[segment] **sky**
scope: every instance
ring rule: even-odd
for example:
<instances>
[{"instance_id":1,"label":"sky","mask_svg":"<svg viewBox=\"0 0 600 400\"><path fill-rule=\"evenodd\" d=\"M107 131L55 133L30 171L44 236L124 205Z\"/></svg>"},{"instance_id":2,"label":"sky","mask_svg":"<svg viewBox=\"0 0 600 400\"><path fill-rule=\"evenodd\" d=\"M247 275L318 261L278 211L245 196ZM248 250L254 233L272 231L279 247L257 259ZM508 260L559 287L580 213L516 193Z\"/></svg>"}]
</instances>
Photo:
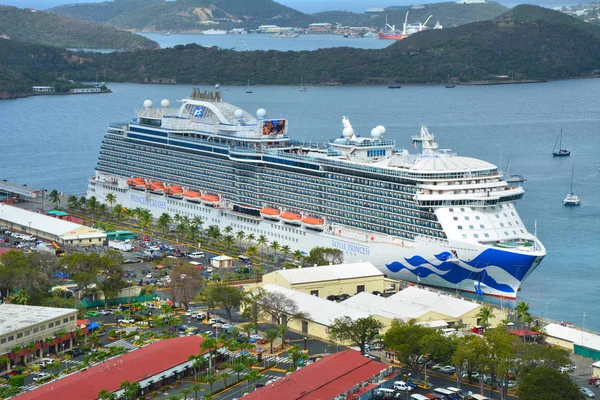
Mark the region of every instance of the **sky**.
<instances>
[{"instance_id":1,"label":"sky","mask_svg":"<svg viewBox=\"0 0 600 400\"><path fill-rule=\"evenodd\" d=\"M405 5L436 2L445 0L274 0L279 3L295 9L305 13L311 13L323 11L343 10L344 11L361 12L368 8L375 7L380 7L382 8L394 5ZM0 4L21 7L21 8L28 7L39 9L47 9L62 4L101 2L104 0L0 0ZM575 4L590 2L590 0L564 0L560 1L552 0L494 0L503 4L511 6L519 3L540 4L568 3Z\"/></svg>"}]
</instances>

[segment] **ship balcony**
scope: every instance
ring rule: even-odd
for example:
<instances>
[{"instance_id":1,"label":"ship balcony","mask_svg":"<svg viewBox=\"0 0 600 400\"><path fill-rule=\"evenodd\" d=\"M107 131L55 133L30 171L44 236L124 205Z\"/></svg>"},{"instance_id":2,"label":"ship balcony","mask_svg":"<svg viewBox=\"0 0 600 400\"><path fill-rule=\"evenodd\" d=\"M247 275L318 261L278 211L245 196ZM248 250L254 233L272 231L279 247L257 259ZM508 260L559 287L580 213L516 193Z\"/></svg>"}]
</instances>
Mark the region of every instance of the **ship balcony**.
<instances>
[{"instance_id":1,"label":"ship balcony","mask_svg":"<svg viewBox=\"0 0 600 400\"><path fill-rule=\"evenodd\" d=\"M506 189L502 190L482 188L478 189L471 189L461 188L461 190L447 191L428 193L422 190L418 190L414 197L415 201L434 201L457 200L499 200L499 199L507 196L522 195L524 192L523 188L519 187L506 187Z\"/></svg>"},{"instance_id":2,"label":"ship balcony","mask_svg":"<svg viewBox=\"0 0 600 400\"><path fill-rule=\"evenodd\" d=\"M420 184L416 184L419 189L439 192L440 191L457 191L471 190L482 189L491 190L505 187L506 183L503 181L496 181L492 182L488 181L485 182L475 183L471 181L464 181L460 183L456 182L444 182L437 184L428 183Z\"/></svg>"}]
</instances>

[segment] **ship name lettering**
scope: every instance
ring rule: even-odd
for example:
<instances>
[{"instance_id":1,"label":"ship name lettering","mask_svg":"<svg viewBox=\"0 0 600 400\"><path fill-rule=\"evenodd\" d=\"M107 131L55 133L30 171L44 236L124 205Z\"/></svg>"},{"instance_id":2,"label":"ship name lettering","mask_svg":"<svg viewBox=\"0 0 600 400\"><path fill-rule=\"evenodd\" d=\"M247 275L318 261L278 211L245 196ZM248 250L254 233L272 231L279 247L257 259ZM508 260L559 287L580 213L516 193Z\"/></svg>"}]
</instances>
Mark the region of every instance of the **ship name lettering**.
<instances>
[{"instance_id":1,"label":"ship name lettering","mask_svg":"<svg viewBox=\"0 0 600 400\"><path fill-rule=\"evenodd\" d=\"M332 240L332 246L333 248L341 250L345 252L355 253L359 253L365 255L370 255L370 248L366 246L357 245L352 243L341 241L336 240Z\"/></svg>"},{"instance_id":2,"label":"ship name lettering","mask_svg":"<svg viewBox=\"0 0 600 400\"><path fill-rule=\"evenodd\" d=\"M131 202L139 203L144 205L162 209L166 209L167 207L166 202L154 200L152 199L148 199L142 196L134 195L132 193L131 198Z\"/></svg>"}]
</instances>

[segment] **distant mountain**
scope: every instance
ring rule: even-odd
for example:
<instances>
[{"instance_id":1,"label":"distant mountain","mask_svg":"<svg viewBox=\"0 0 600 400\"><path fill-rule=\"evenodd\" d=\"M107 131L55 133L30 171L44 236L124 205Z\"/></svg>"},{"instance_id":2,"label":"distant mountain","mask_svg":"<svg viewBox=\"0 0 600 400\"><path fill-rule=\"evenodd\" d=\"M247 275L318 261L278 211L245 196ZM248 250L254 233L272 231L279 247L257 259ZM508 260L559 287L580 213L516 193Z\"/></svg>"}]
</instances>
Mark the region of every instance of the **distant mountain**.
<instances>
[{"instance_id":1,"label":"distant mountain","mask_svg":"<svg viewBox=\"0 0 600 400\"><path fill-rule=\"evenodd\" d=\"M334 11L322 12L310 15L305 14L271 0L178 0L174 1L156 0L115 0L111 2L64 5L48 10L62 16L108 24L115 27L140 31L195 31L212 27L201 22L210 21L221 21L220 27L229 28L239 26L254 28L262 24L273 24L281 26L307 27L310 23L327 22L344 26L372 26L378 28L385 26L386 16L390 25L403 26L406 10L390 10L377 16L372 16L344 11ZM457 4L453 2L445 2L409 7L409 23L423 22L432 14L431 26L437 21L448 27L494 18L509 9L495 2L468 4Z\"/></svg>"},{"instance_id":2,"label":"distant mountain","mask_svg":"<svg viewBox=\"0 0 600 400\"><path fill-rule=\"evenodd\" d=\"M454 28L419 32L382 50L370 50L347 48L335 48L296 52L261 51L243 52L206 48L193 44L158 50L143 50L134 52L94 53L74 53L33 44L25 46L11 40L0 40L0 92L5 92L5 96L27 90L32 84L50 82L64 74L67 78L82 81L95 79L95 74L107 72L108 81L144 82L168 78L180 83L203 84L244 85L250 78L254 84L285 84L296 85L299 75L312 84L336 84L443 83L448 81L448 77L456 77L460 83L488 82L497 83L503 80L500 75L511 77L517 82L594 76L600 67L600 27L588 25L572 17L540 7L523 5L514 8L494 20L471 23Z\"/></svg>"},{"instance_id":3,"label":"distant mountain","mask_svg":"<svg viewBox=\"0 0 600 400\"><path fill-rule=\"evenodd\" d=\"M55 14L6 6L0 6L0 34L5 34L9 36L10 40L37 43L53 46L76 48L107 49L121 49L125 50L140 49L151 49L159 47L157 43L144 37L96 23L85 22L75 19L62 17Z\"/></svg>"},{"instance_id":4,"label":"distant mountain","mask_svg":"<svg viewBox=\"0 0 600 400\"><path fill-rule=\"evenodd\" d=\"M179 0L175 1L155 0L116 0L111 2L97 3L86 3L61 6L48 10L59 15L84 20L90 20L107 24L115 27L140 31L194 31L208 29L215 26L201 23L208 21L221 23L221 27L233 27L238 25L251 26L255 27L262 24L273 24L286 25L292 21L304 23L309 21L309 16L271 0Z\"/></svg>"}]
</instances>

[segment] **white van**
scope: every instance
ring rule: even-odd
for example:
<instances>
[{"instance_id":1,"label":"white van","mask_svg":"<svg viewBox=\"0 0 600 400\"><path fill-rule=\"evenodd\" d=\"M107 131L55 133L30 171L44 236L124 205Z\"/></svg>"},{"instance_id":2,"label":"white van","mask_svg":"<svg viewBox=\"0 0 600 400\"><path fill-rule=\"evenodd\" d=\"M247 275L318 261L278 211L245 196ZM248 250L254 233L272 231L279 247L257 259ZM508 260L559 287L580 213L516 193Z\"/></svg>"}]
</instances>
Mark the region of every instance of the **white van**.
<instances>
[{"instance_id":1,"label":"white van","mask_svg":"<svg viewBox=\"0 0 600 400\"><path fill-rule=\"evenodd\" d=\"M396 391L392 389L386 388L380 388L376 390L376 394L377 396L381 396L385 398L393 398L395 395Z\"/></svg>"},{"instance_id":2,"label":"white van","mask_svg":"<svg viewBox=\"0 0 600 400\"><path fill-rule=\"evenodd\" d=\"M424 396L425 395L417 394L411 394L410 397L411 400L428 400L430 399Z\"/></svg>"},{"instance_id":3,"label":"white van","mask_svg":"<svg viewBox=\"0 0 600 400\"><path fill-rule=\"evenodd\" d=\"M443 399L457 399L458 395L454 393L454 392L447 389L441 388L435 388L433 391L434 393Z\"/></svg>"},{"instance_id":4,"label":"white van","mask_svg":"<svg viewBox=\"0 0 600 400\"><path fill-rule=\"evenodd\" d=\"M457 388L453 387L447 387L446 389L454 393L461 399L465 397L465 394L462 389Z\"/></svg>"},{"instance_id":5,"label":"white van","mask_svg":"<svg viewBox=\"0 0 600 400\"><path fill-rule=\"evenodd\" d=\"M195 259L203 258L204 256L204 252L200 251L201 252L194 252L189 255L190 258Z\"/></svg>"},{"instance_id":6,"label":"white van","mask_svg":"<svg viewBox=\"0 0 600 400\"><path fill-rule=\"evenodd\" d=\"M409 392L413 390L413 387L407 384L406 382L402 381L395 381L393 387L396 391Z\"/></svg>"},{"instance_id":7,"label":"white van","mask_svg":"<svg viewBox=\"0 0 600 400\"><path fill-rule=\"evenodd\" d=\"M471 397L471 399L476 400L490 400L486 396L478 394L472 394Z\"/></svg>"}]
</instances>

